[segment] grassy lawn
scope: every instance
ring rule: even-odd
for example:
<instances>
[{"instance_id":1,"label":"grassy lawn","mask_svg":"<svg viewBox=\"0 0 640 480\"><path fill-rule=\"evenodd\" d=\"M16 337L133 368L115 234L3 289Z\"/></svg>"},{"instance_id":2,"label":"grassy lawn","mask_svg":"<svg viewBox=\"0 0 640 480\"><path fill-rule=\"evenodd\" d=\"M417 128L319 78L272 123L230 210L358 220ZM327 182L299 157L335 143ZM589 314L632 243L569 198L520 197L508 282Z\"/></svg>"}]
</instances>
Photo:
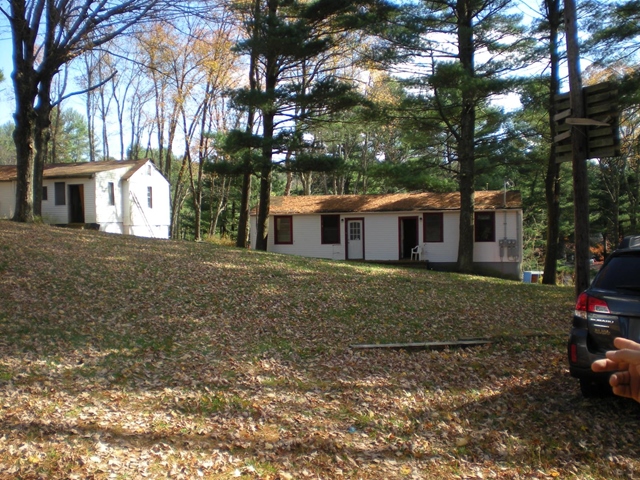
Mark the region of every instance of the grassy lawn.
<instances>
[{"instance_id":1,"label":"grassy lawn","mask_svg":"<svg viewBox=\"0 0 640 480\"><path fill-rule=\"evenodd\" d=\"M573 289L394 267L296 258L210 245L136 238L0 221L0 478L129 479L145 478L276 479L570 478L593 479L640 477L640 405L620 399L583 400L566 366L565 347L573 306ZM496 341L483 347L437 351L354 351L350 344L440 341L487 336Z\"/></svg>"}]
</instances>

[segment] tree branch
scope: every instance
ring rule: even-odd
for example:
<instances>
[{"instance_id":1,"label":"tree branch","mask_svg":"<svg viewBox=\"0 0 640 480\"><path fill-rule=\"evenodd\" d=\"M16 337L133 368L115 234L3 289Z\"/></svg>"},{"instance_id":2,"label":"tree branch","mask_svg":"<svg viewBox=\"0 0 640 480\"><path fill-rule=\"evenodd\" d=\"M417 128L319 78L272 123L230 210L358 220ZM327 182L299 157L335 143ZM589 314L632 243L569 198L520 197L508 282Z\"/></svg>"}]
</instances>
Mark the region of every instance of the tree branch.
<instances>
[{"instance_id":1,"label":"tree branch","mask_svg":"<svg viewBox=\"0 0 640 480\"><path fill-rule=\"evenodd\" d=\"M75 91L61 97L57 101L52 103L52 107L55 107L62 103L65 100L73 96L85 94L97 89L101 87L113 79L118 72L114 71L111 75L99 83L95 85L91 86L86 89Z\"/></svg>"}]
</instances>

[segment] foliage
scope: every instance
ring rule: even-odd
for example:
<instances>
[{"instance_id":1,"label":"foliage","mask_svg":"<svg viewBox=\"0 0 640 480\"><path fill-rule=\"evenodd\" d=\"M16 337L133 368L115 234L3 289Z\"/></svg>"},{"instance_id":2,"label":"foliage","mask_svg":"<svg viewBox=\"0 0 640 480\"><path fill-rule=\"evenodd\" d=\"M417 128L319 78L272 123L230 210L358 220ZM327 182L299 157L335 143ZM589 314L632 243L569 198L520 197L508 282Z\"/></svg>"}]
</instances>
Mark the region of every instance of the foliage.
<instances>
[{"instance_id":1,"label":"foliage","mask_svg":"<svg viewBox=\"0 0 640 480\"><path fill-rule=\"evenodd\" d=\"M634 478L640 469L637 453L638 405L615 397L586 402L567 372L565 340L573 308L573 289L412 269L308 259L177 241L163 241L2 221L0 237L0 421L5 426L0 441L0 478L252 478L259 479L324 478L367 479L440 478ZM435 351L353 350L351 344L451 340L462 337L493 337L494 343L476 348Z\"/></svg>"},{"instance_id":2,"label":"foliage","mask_svg":"<svg viewBox=\"0 0 640 480\"><path fill-rule=\"evenodd\" d=\"M91 1L67 2L32 3L26 0L13 0L2 12L8 21L13 49L12 75L15 105L15 128L13 136L16 148L17 168L15 221L32 222L41 212L42 173L48 150L52 110L59 99L52 99L52 87L56 78L69 63L83 53L98 49L136 25L167 7L161 0L139 0L93 4Z\"/></svg>"},{"instance_id":3,"label":"foliage","mask_svg":"<svg viewBox=\"0 0 640 480\"><path fill-rule=\"evenodd\" d=\"M268 217L274 162L285 163L287 169L300 157L305 168L329 169L327 160L333 156L335 165L340 163L338 157L321 152L317 159L318 149L303 136L319 117L332 115L363 103L363 99L355 87L355 82L341 75L348 63L346 45L354 45L355 30L364 31L371 21L382 24L394 9L385 0L363 0L344 2L328 1L302 2L294 1L281 3L274 0L256 0L252 4L242 3L236 5L239 14L245 18L245 34L236 45L236 50L250 58L249 86L234 89L233 100L236 107L247 114L246 136L234 135L233 140L249 140L249 143L236 144L233 150L246 152L242 157L245 168L259 173L260 187L256 226L255 247L260 250L267 250ZM253 165L247 162L256 157L251 153L254 143L254 132L260 139L258 163ZM260 132L254 131L254 116L260 114Z\"/></svg>"},{"instance_id":4,"label":"foliage","mask_svg":"<svg viewBox=\"0 0 640 480\"><path fill-rule=\"evenodd\" d=\"M432 0L417 4L415 14L419 19L415 24L419 47L411 41L408 48L415 59L414 75L405 82L410 92L408 110L417 118L441 133L426 138L432 148L441 149L438 160L455 175L460 195L460 213L457 270L470 273L473 269L473 221L474 207L473 194L476 188L477 160L488 159L483 168L490 167L496 154L495 147L501 144L499 138L505 118L490 102L495 96L507 93L515 84L514 74L524 63L524 48L529 42L524 36L520 17L508 14L508 0L491 0L485 2Z\"/></svg>"},{"instance_id":5,"label":"foliage","mask_svg":"<svg viewBox=\"0 0 640 480\"><path fill-rule=\"evenodd\" d=\"M272 194L343 194L459 190L462 112L473 107L475 118L467 156L473 155L473 190L512 188L522 191L524 205L525 265L539 266L546 256L545 167L553 140L547 123L549 79L526 70L522 78L514 68L548 61L549 9L552 2L543 2L527 36L506 0L401 2L399 7L387 2L322 0L310 2L247 1L210 5L206 15L163 18L146 14L144 23L131 20L141 11L122 12L135 26L133 35L111 39L113 29L91 31L92 24L73 24L88 29L95 39L85 45L83 36L76 37L80 43L71 56L85 52L72 66L84 70L80 85L83 90L101 84L87 94L89 159L152 157L172 183L173 223L182 238L199 239L201 234L235 236L241 198L241 176L250 171L259 181L271 169L269 183ZM601 159L591 166L591 231L612 239L638 229L640 174L637 133L640 76L637 67L638 26L637 1L606 2L595 0L580 3L588 57L598 60L585 73L586 83L610 77L619 85L623 155L615 159ZM560 244L571 243L573 227L571 172L566 164L560 166ZM47 152L63 161L85 158L84 126L77 123L77 129ZM458 36L462 11L469 7L475 57L471 73L461 63ZM11 138L11 124L0 130L1 163L15 163L15 146ZM515 113L499 109L492 99L517 89L523 108ZM275 107L276 132L265 143L258 129ZM266 87L267 66L273 54L280 77L270 92ZM252 89L245 80L251 55L258 59L256 70L262 74ZM55 76L53 103L66 92L65 66ZM109 149L110 124L117 125L120 146ZM248 112L252 107L262 112L245 134ZM133 9L158 6L153 2L124 2ZM100 51L89 51L96 41L108 41ZM272 158L266 163L262 146L271 147ZM269 20L269 7L278 4L278 13ZM256 192L248 192L252 207L258 204Z\"/></svg>"},{"instance_id":6,"label":"foliage","mask_svg":"<svg viewBox=\"0 0 640 480\"><path fill-rule=\"evenodd\" d=\"M616 2L604 2L600 0L591 0L586 2L584 8L588 11L587 24L592 36L588 45L603 57L610 60L624 59L634 63L640 50L640 0L627 0Z\"/></svg>"},{"instance_id":7,"label":"foliage","mask_svg":"<svg viewBox=\"0 0 640 480\"><path fill-rule=\"evenodd\" d=\"M47 163L66 163L87 161L89 156L88 133L85 117L73 109L55 111L55 120L52 125L51 142ZM8 122L0 127L0 164L16 165L16 150L12 136L14 129L14 122Z\"/></svg>"},{"instance_id":8,"label":"foliage","mask_svg":"<svg viewBox=\"0 0 640 480\"><path fill-rule=\"evenodd\" d=\"M51 137L49 149L49 158L46 163L54 163L81 162L89 160L89 139L87 125L84 116L72 109L61 110L59 109L54 109L54 120L51 127Z\"/></svg>"},{"instance_id":9,"label":"foliage","mask_svg":"<svg viewBox=\"0 0 640 480\"><path fill-rule=\"evenodd\" d=\"M16 165L16 153L15 144L12 136L14 128L14 123L11 121L0 126L0 165Z\"/></svg>"}]
</instances>

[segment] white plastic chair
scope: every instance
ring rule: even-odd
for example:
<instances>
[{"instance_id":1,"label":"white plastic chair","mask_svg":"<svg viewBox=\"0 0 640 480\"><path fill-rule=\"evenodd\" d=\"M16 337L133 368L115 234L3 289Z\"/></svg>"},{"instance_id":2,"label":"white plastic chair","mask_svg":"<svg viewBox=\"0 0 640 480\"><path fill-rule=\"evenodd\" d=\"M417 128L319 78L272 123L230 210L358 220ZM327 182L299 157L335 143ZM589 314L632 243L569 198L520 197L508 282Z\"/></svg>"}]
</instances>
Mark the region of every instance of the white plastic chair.
<instances>
[{"instance_id":1,"label":"white plastic chair","mask_svg":"<svg viewBox=\"0 0 640 480\"><path fill-rule=\"evenodd\" d=\"M418 261L422 260L423 250L423 245L419 245L418 245L411 250L411 260L418 260Z\"/></svg>"}]
</instances>

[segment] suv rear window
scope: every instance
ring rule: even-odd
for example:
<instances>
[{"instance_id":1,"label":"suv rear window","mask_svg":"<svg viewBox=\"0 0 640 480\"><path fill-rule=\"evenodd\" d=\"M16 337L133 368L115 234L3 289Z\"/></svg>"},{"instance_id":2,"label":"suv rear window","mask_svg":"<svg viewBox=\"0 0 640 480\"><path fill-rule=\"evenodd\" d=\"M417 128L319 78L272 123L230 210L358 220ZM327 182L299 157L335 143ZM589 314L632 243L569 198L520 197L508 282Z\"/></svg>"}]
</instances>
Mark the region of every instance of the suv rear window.
<instances>
[{"instance_id":1,"label":"suv rear window","mask_svg":"<svg viewBox=\"0 0 640 480\"><path fill-rule=\"evenodd\" d=\"M605 290L615 290L622 286L627 287L640 288L640 256L636 255L623 255L612 258L600 272L593 283L592 287Z\"/></svg>"}]
</instances>

